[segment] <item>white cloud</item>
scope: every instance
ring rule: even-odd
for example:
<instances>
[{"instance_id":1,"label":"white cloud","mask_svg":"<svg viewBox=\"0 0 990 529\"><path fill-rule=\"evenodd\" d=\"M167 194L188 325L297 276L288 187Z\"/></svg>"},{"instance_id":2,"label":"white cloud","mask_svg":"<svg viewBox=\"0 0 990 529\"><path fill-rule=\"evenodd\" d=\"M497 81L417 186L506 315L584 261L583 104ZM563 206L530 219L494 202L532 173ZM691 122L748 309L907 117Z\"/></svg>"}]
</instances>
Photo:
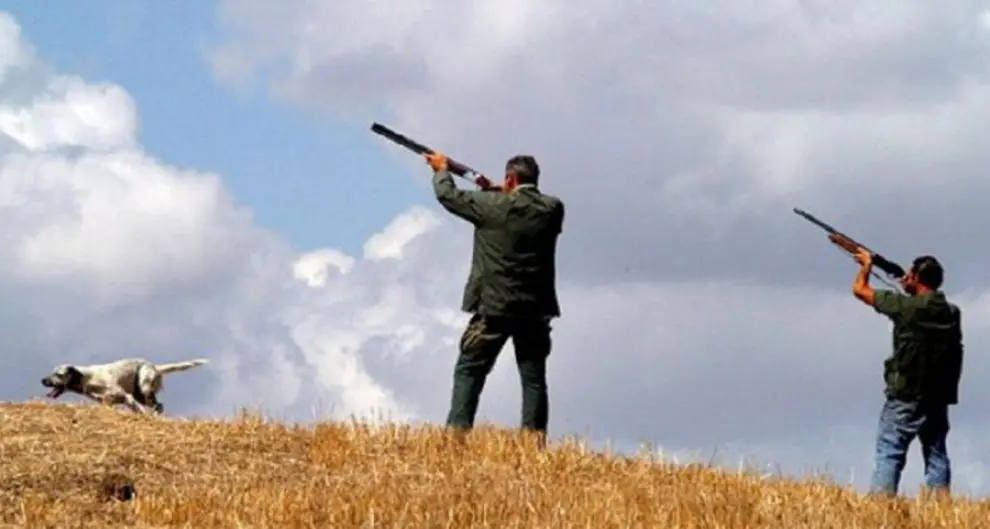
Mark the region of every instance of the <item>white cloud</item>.
<instances>
[{"instance_id":1,"label":"white cloud","mask_svg":"<svg viewBox=\"0 0 990 529\"><path fill-rule=\"evenodd\" d=\"M164 166L136 149L109 153L87 153L73 159L41 154L10 156L3 167L4 195L11 207L5 216L30 228L21 233L16 272L22 279L35 281L80 279L116 290L122 295L135 293L125 285L139 289L154 285L164 286L194 280L231 257L231 244L237 244L237 236L250 226L246 216L229 205L218 178L212 175L180 172Z\"/></svg>"},{"instance_id":2,"label":"white cloud","mask_svg":"<svg viewBox=\"0 0 990 529\"><path fill-rule=\"evenodd\" d=\"M29 108L0 104L0 131L15 140L25 148L32 151L61 147L80 146L95 150L124 146L134 140L137 127L137 116L134 102L122 88L112 85L90 85L80 79L67 77L52 80L45 93L39 95Z\"/></svg>"},{"instance_id":3,"label":"white cloud","mask_svg":"<svg viewBox=\"0 0 990 529\"><path fill-rule=\"evenodd\" d=\"M13 68L22 67L34 60L33 50L29 49L22 40L20 28L16 21L6 13L0 13L0 49L0 81L5 81L9 70Z\"/></svg>"},{"instance_id":4,"label":"white cloud","mask_svg":"<svg viewBox=\"0 0 990 529\"><path fill-rule=\"evenodd\" d=\"M370 260L399 259L403 257L403 249L416 238L437 226L440 219L431 211L421 207L415 207L399 215L381 232L370 237L364 246L364 257Z\"/></svg>"},{"instance_id":5,"label":"white cloud","mask_svg":"<svg viewBox=\"0 0 990 529\"><path fill-rule=\"evenodd\" d=\"M293 269L295 278L300 280L312 287L326 287L332 273L344 275L350 272L355 263L354 258L338 250L332 249L325 249L303 254L294 262Z\"/></svg>"}]
</instances>

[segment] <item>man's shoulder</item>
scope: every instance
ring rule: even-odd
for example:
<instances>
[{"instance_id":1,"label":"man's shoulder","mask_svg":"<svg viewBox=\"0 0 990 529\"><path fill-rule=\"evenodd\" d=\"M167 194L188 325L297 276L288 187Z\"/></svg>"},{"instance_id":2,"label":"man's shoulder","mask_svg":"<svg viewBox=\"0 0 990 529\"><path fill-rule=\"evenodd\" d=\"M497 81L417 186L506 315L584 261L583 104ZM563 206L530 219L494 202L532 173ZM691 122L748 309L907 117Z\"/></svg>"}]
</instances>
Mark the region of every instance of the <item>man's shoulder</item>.
<instances>
[{"instance_id":1,"label":"man's shoulder","mask_svg":"<svg viewBox=\"0 0 990 529\"><path fill-rule=\"evenodd\" d=\"M937 291L937 294L942 301L954 311L961 311L960 307L956 303L949 299L949 298L945 293L941 291Z\"/></svg>"},{"instance_id":2,"label":"man's shoulder","mask_svg":"<svg viewBox=\"0 0 990 529\"><path fill-rule=\"evenodd\" d=\"M538 196L540 201L550 210L558 212L562 212L564 208L564 204L561 198L555 195L545 193L540 191Z\"/></svg>"},{"instance_id":3,"label":"man's shoulder","mask_svg":"<svg viewBox=\"0 0 990 529\"><path fill-rule=\"evenodd\" d=\"M911 296L895 290L889 289L876 289L874 292L874 304L880 304L894 300L902 302L908 301L912 299Z\"/></svg>"},{"instance_id":4,"label":"man's shoulder","mask_svg":"<svg viewBox=\"0 0 990 529\"><path fill-rule=\"evenodd\" d=\"M908 295L894 290L886 289L878 289L874 291L872 306L878 312L893 317L901 315L913 305L912 297Z\"/></svg>"},{"instance_id":5,"label":"man's shoulder","mask_svg":"<svg viewBox=\"0 0 990 529\"><path fill-rule=\"evenodd\" d=\"M890 314L899 314L903 315L916 314L920 315L932 313L944 313L947 307L949 312L959 317L961 310L958 305L950 301L940 292L935 294L913 295L893 290L879 289L874 292L873 307L879 312Z\"/></svg>"},{"instance_id":6,"label":"man's shoulder","mask_svg":"<svg viewBox=\"0 0 990 529\"><path fill-rule=\"evenodd\" d=\"M941 299L945 304L950 312L956 320L961 320L961 309L958 304L951 301L942 293Z\"/></svg>"},{"instance_id":7,"label":"man's shoulder","mask_svg":"<svg viewBox=\"0 0 990 529\"><path fill-rule=\"evenodd\" d=\"M910 308L920 309L931 305L933 301L933 297L926 295L914 295L899 291L890 289L877 289L874 293L874 305L897 304L905 309ZM934 302L938 303L940 302L951 306L953 305L943 298Z\"/></svg>"},{"instance_id":8,"label":"man's shoulder","mask_svg":"<svg viewBox=\"0 0 990 529\"><path fill-rule=\"evenodd\" d=\"M540 191L540 196L542 200L546 203L551 205L555 207L563 207L563 202L561 198L555 195L547 193Z\"/></svg>"},{"instance_id":9,"label":"man's shoulder","mask_svg":"<svg viewBox=\"0 0 990 529\"><path fill-rule=\"evenodd\" d=\"M919 296L919 303L939 305L946 307L951 311L955 313L961 312L959 305L949 299L945 293L941 291L937 291L923 296Z\"/></svg>"},{"instance_id":10,"label":"man's shoulder","mask_svg":"<svg viewBox=\"0 0 990 529\"><path fill-rule=\"evenodd\" d=\"M563 201L558 196L546 193L537 188L531 187L522 188L507 194L514 200L522 201L531 204L539 204L541 208L549 210L563 210Z\"/></svg>"}]
</instances>

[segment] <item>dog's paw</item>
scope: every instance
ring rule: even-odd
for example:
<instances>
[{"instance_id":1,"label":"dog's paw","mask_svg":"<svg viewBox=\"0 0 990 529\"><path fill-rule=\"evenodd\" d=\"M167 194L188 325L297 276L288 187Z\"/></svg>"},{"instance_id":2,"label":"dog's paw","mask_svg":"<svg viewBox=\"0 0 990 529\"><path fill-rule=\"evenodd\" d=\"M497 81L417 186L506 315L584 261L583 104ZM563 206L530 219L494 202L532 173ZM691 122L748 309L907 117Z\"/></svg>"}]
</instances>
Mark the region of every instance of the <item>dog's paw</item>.
<instances>
[{"instance_id":1,"label":"dog's paw","mask_svg":"<svg viewBox=\"0 0 990 529\"><path fill-rule=\"evenodd\" d=\"M159 402L154 404L153 409L156 414L162 414L164 410L164 406Z\"/></svg>"}]
</instances>

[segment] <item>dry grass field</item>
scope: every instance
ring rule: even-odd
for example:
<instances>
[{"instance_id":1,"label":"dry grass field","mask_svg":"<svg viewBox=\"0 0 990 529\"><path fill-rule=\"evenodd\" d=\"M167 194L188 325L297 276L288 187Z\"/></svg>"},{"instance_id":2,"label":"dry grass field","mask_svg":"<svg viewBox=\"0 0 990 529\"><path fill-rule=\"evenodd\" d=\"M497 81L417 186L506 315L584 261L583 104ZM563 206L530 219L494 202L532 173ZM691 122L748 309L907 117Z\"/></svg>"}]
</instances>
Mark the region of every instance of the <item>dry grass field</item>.
<instances>
[{"instance_id":1,"label":"dry grass field","mask_svg":"<svg viewBox=\"0 0 990 529\"><path fill-rule=\"evenodd\" d=\"M462 445L436 429L332 423L297 428L246 416L225 422L191 421L169 418L149 418L88 405L22 404L0 404L0 525L7 527L324 527L331 528L372 527L609 528L919 528L977 528L990 524L990 502L927 499L871 500L828 483L772 481L699 467L679 467L641 458L621 458L592 453L576 442L552 446L542 453L510 431L477 430Z\"/></svg>"}]
</instances>

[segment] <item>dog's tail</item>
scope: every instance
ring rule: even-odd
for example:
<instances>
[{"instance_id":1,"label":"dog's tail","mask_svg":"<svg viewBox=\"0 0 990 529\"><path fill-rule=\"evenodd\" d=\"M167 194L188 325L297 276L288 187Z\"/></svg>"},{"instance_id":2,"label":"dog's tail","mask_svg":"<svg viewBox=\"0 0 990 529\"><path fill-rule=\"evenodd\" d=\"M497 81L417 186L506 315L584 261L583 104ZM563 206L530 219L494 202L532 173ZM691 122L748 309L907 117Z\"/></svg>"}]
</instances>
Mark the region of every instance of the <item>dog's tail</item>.
<instances>
[{"instance_id":1,"label":"dog's tail","mask_svg":"<svg viewBox=\"0 0 990 529\"><path fill-rule=\"evenodd\" d=\"M188 361L158 365L156 366L157 370L163 374L188 370L208 363L208 359L197 359Z\"/></svg>"}]
</instances>

